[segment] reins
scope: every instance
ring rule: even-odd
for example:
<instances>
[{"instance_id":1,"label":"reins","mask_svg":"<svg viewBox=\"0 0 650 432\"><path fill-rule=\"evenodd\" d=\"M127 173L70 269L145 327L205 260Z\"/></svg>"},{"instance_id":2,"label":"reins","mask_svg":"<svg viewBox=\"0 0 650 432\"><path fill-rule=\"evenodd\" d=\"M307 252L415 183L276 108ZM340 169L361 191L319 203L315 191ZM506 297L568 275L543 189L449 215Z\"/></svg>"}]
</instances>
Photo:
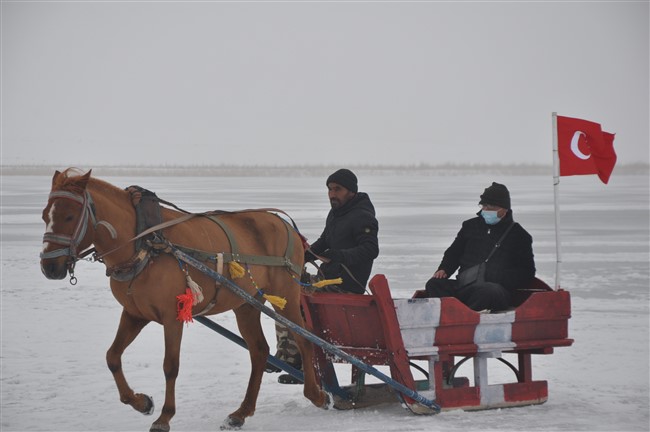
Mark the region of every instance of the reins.
<instances>
[{"instance_id":1,"label":"reins","mask_svg":"<svg viewBox=\"0 0 650 432\"><path fill-rule=\"evenodd\" d=\"M156 231L164 229L177 224L182 223L195 217L205 215L202 213L187 213L178 218L167 221L149 228L132 238L112 249L100 255L95 253L94 260L100 261L104 259L104 257L139 239L144 237ZM93 252L94 248L87 252L86 255Z\"/></svg>"},{"instance_id":2,"label":"reins","mask_svg":"<svg viewBox=\"0 0 650 432\"><path fill-rule=\"evenodd\" d=\"M275 212L282 213L290 219L294 229L299 232L295 222L285 211L274 208L269 208L249 209L234 211L212 211L197 213L190 213L175 206L163 200L160 200L161 203L172 205L174 208L186 214L177 218L159 224L149 228L118 246L100 255L95 254L95 260L100 261L106 256L118 250L126 245L154 232L160 230L185 222L195 217L208 217L219 214L233 214L251 212ZM93 252L93 248L85 252L85 256Z\"/></svg>"},{"instance_id":3,"label":"reins","mask_svg":"<svg viewBox=\"0 0 650 432\"><path fill-rule=\"evenodd\" d=\"M350 277L352 281L356 283L358 286L367 291L365 286L359 282L350 270L345 264L341 263L340 265L344 270ZM309 252L319 260L324 263L329 263L330 259L321 256L313 252L309 246L305 250ZM320 267L315 262L310 260L311 261L307 261L312 264L317 270L321 275L322 273Z\"/></svg>"},{"instance_id":4,"label":"reins","mask_svg":"<svg viewBox=\"0 0 650 432\"><path fill-rule=\"evenodd\" d=\"M155 197L158 202L174 208L184 214L179 217L148 227L130 239L99 255L95 247L90 247L78 254L77 248L87 233L90 220L94 229L101 225L109 231L113 239L117 239L117 234L113 226L108 221L97 221L94 204L90 193L85 189L82 195L68 191L61 190L50 193L48 201L58 198L69 199L80 204L82 209L79 219L72 235L49 233L44 234L43 241L68 246L39 254L42 259L50 259L65 256L69 257L67 263L71 284L76 284L74 269L77 261L84 259L89 255L93 254L93 261L103 262L105 257L138 240L165 229L190 220L196 217L207 217L219 224L228 234L229 230L214 217L219 215L252 212L280 213L289 219L293 228L304 242L304 238L300 233L295 222L285 211L275 208L268 208L248 209L236 211L211 211L199 213L190 213L165 200ZM150 249L136 250L136 254L128 262L113 267L106 273L121 279L125 278L131 279L136 276L148 260ZM288 256L282 257L253 257L246 256L245 260L251 263L257 262L263 265L277 265L284 264L296 272L295 266L288 261ZM238 259L245 258L241 254L235 253ZM234 241L231 235L228 235L230 244ZM154 239L154 243L165 239ZM268 261L273 258L277 260ZM280 263L276 262L280 258Z\"/></svg>"}]
</instances>

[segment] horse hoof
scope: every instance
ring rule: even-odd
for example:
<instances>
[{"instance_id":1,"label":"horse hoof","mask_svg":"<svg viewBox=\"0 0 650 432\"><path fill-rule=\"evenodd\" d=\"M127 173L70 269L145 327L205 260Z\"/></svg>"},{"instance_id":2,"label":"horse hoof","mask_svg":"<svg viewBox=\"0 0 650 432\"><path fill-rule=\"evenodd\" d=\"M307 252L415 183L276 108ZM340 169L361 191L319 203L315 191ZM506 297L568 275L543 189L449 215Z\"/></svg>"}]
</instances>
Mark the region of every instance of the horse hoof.
<instances>
[{"instance_id":1,"label":"horse hoof","mask_svg":"<svg viewBox=\"0 0 650 432\"><path fill-rule=\"evenodd\" d=\"M153 398L145 394L138 394L135 396L139 397L143 397L145 400L145 405L143 409L136 409L140 412L145 415L152 415L155 409Z\"/></svg>"},{"instance_id":2,"label":"horse hoof","mask_svg":"<svg viewBox=\"0 0 650 432\"><path fill-rule=\"evenodd\" d=\"M326 410L330 410L334 408L335 406L335 399L333 394L329 392L324 392L325 396L325 401L323 405L320 407Z\"/></svg>"},{"instance_id":3,"label":"horse hoof","mask_svg":"<svg viewBox=\"0 0 650 432\"><path fill-rule=\"evenodd\" d=\"M239 430L244 424L244 420L232 416L228 416L228 417L223 423L220 428L220 430Z\"/></svg>"},{"instance_id":4,"label":"horse hoof","mask_svg":"<svg viewBox=\"0 0 650 432\"><path fill-rule=\"evenodd\" d=\"M170 428L169 424L157 423L153 423L150 429L150 432L169 432Z\"/></svg>"}]
</instances>

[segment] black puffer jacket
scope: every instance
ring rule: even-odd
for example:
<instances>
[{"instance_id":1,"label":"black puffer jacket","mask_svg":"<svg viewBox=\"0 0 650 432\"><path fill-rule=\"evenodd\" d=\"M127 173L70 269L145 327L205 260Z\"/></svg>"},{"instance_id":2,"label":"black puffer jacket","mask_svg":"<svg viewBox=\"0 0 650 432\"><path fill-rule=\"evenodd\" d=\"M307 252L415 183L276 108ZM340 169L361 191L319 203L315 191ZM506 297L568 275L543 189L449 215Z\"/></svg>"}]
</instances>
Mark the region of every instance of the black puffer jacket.
<instances>
[{"instance_id":1,"label":"black puffer jacket","mask_svg":"<svg viewBox=\"0 0 650 432\"><path fill-rule=\"evenodd\" d=\"M375 216L375 209L367 194L360 192L342 207L330 210L323 233L311 246L311 250L317 255L329 249L341 251L344 259L342 263L322 263L321 269L326 279L331 279L341 277L344 281L338 287L346 291L363 294L373 266L373 261L379 254L378 239L378 222ZM345 265L353 275L354 279L342 268L341 264ZM308 253L307 258L314 259Z\"/></svg>"},{"instance_id":2,"label":"black puffer jacket","mask_svg":"<svg viewBox=\"0 0 650 432\"><path fill-rule=\"evenodd\" d=\"M460 272L485 260L498 240L513 221L512 209L498 224L490 225L485 223L479 212L477 217L464 221L461 228L452 244L445 252L439 269L444 269L447 274L451 275L460 267ZM486 281L498 283L510 290L525 288L534 277L536 272L532 247L532 238L528 232L518 224L515 224L501 245L488 261L486 273Z\"/></svg>"}]
</instances>

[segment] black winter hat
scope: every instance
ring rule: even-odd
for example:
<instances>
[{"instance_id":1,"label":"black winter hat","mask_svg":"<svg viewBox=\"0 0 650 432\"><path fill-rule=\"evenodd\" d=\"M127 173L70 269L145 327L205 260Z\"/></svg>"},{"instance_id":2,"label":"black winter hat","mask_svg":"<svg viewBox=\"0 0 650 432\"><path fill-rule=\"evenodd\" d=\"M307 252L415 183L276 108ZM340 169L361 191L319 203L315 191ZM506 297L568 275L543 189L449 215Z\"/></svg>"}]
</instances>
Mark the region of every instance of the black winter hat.
<instances>
[{"instance_id":1,"label":"black winter hat","mask_svg":"<svg viewBox=\"0 0 650 432\"><path fill-rule=\"evenodd\" d=\"M505 185L494 182L493 181L492 185L485 189L482 195L480 195L480 200L479 204L483 204L492 205L500 207L507 209L511 209L511 204L509 191Z\"/></svg>"},{"instance_id":2,"label":"black winter hat","mask_svg":"<svg viewBox=\"0 0 650 432\"><path fill-rule=\"evenodd\" d=\"M351 171L347 169L343 168L338 170L329 176L326 181L326 185L332 182L336 183L344 187L350 191L354 193L358 192L357 178L355 174Z\"/></svg>"}]
</instances>

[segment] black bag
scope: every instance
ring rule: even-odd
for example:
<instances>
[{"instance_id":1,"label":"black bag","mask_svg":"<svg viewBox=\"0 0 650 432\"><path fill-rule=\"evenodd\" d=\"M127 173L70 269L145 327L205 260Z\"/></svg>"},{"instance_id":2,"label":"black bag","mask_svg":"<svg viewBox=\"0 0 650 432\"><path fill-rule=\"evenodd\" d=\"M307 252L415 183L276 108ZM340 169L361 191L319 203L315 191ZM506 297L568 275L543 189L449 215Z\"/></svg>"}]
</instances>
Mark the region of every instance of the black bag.
<instances>
[{"instance_id":1,"label":"black bag","mask_svg":"<svg viewBox=\"0 0 650 432\"><path fill-rule=\"evenodd\" d=\"M482 262L470 267L457 275L457 280L460 286L461 287L465 287L477 282L485 282L485 275L487 263L492 256L500 246L503 241L515 224L514 222L510 224L501 237L494 246L487 258Z\"/></svg>"},{"instance_id":2,"label":"black bag","mask_svg":"<svg viewBox=\"0 0 650 432\"><path fill-rule=\"evenodd\" d=\"M465 287L471 285L476 282L485 282L485 278L486 262L480 262L482 263L473 266L458 274L457 279L458 282L461 287Z\"/></svg>"}]
</instances>

